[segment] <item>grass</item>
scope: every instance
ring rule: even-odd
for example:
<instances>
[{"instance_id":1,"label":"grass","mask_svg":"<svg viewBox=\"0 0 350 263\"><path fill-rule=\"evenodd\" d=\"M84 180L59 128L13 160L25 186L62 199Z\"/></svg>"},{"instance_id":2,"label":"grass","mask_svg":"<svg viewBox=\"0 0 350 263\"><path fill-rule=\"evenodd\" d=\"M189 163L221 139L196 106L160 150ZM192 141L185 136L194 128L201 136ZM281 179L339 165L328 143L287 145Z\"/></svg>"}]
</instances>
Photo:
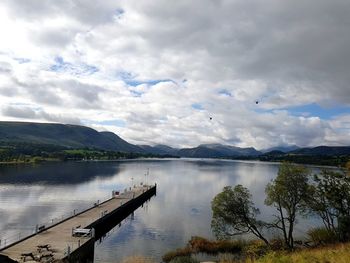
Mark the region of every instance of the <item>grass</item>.
<instances>
[{"instance_id":1,"label":"grass","mask_svg":"<svg viewBox=\"0 0 350 263\"><path fill-rule=\"evenodd\" d=\"M244 260L239 261L231 260L221 260L220 263L284 263L348 263L350 256L350 243L343 244L331 245L328 246L310 249L303 249L296 251L292 252L280 251L276 251L270 252L263 256L259 258L249 257Z\"/></svg>"},{"instance_id":2,"label":"grass","mask_svg":"<svg viewBox=\"0 0 350 263\"><path fill-rule=\"evenodd\" d=\"M238 241L211 241L201 237L192 237L186 247L169 252L163 256L163 261L172 263L175 262L189 262L183 259L189 259L191 255L202 252L213 255L218 254L219 263L346 263L350 262L350 242L346 243L340 243L334 244L334 235L320 228L316 228L309 231L309 235L314 238L318 246L313 248L300 248L292 252L288 251L283 245L283 241L277 239L271 241L270 246L266 246L266 244L258 240L248 242Z\"/></svg>"},{"instance_id":3,"label":"grass","mask_svg":"<svg viewBox=\"0 0 350 263\"><path fill-rule=\"evenodd\" d=\"M321 248L311 249L306 249L298 251L291 253L282 253L276 252L270 253L254 262L261 263L295 263L293 262L304 263L308 262L311 263L345 263L349 262L350 254L350 244L340 244Z\"/></svg>"},{"instance_id":4,"label":"grass","mask_svg":"<svg viewBox=\"0 0 350 263\"><path fill-rule=\"evenodd\" d=\"M145 257L141 256L132 256L130 257L129 257L123 260L122 263L155 263L155 261L150 258Z\"/></svg>"},{"instance_id":5,"label":"grass","mask_svg":"<svg viewBox=\"0 0 350 263\"><path fill-rule=\"evenodd\" d=\"M165 254L162 258L164 262L173 262L173 260L179 257L188 257L196 253L218 254L219 253L230 253L234 254L236 253L240 253L245 245L242 241L229 241L225 240L213 241L200 237L192 237L187 246L183 248L178 249L174 251L171 251Z\"/></svg>"}]
</instances>

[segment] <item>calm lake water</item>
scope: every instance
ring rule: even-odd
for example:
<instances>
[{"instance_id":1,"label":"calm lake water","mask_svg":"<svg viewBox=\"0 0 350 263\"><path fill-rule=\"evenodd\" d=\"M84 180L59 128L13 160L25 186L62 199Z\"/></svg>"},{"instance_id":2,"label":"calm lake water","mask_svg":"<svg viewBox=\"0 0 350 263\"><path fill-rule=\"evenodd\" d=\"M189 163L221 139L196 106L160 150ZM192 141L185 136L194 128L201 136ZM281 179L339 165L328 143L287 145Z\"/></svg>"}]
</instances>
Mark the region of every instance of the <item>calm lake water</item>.
<instances>
[{"instance_id":1,"label":"calm lake water","mask_svg":"<svg viewBox=\"0 0 350 263\"><path fill-rule=\"evenodd\" d=\"M88 207L98 200L104 200L110 197L112 190L122 189L141 182L157 183L157 196L135 212L134 216L126 219L112 230L101 240L95 243L95 262L120 262L123 258L133 255L142 255L152 257L156 260L161 261L161 256L169 250L184 246L191 237L195 235L213 238L210 227L211 215L210 203L214 196L221 191L224 186L230 185L241 184L250 189L256 206L261 209L261 219L271 219L274 209L264 206L265 195L264 190L267 183L277 175L278 164L257 162L233 161L222 160L166 159L158 160L145 160L122 161L112 162L85 162L51 163L34 166L0 166L0 236L1 242L8 242L22 234L31 232L38 223L54 222L76 210ZM316 223L300 219L296 230L300 232ZM149 176L145 175L149 168Z\"/></svg>"}]
</instances>

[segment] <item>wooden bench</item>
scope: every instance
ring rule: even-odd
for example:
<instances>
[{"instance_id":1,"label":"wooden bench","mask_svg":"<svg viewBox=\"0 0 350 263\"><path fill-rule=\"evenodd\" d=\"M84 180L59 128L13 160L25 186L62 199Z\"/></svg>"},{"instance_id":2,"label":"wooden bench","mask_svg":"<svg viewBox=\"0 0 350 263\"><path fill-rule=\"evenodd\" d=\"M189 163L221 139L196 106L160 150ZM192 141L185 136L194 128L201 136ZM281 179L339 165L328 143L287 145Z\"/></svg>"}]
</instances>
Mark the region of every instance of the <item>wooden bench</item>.
<instances>
[{"instance_id":1,"label":"wooden bench","mask_svg":"<svg viewBox=\"0 0 350 263\"><path fill-rule=\"evenodd\" d=\"M73 229L73 231L72 236L76 236L74 237L78 236L87 237L91 236L91 229L87 229L77 228L75 229Z\"/></svg>"},{"instance_id":2,"label":"wooden bench","mask_svg":"<svg viewBox=\"0 0 350 263\"><path fill-rule=\"evenodd\" d=\"M51 251L51 246L49 244L45 244L43 245L39 245L37 246L38 252L40 252L44 249L46 249L46 251Z\"/></svg>"},{"instance_id":3,"label":"wooden bench","mask_svg":"<svg viewBox=\"0 0 350 263\"><path fill-rule=\"evenodd\" d=\"M27 257L31 257L34 261L35 259L34 254L31 252L27 253L22 253L21 256L21 261L22 259L25 263Z\"/></svg>"}]
</instances>

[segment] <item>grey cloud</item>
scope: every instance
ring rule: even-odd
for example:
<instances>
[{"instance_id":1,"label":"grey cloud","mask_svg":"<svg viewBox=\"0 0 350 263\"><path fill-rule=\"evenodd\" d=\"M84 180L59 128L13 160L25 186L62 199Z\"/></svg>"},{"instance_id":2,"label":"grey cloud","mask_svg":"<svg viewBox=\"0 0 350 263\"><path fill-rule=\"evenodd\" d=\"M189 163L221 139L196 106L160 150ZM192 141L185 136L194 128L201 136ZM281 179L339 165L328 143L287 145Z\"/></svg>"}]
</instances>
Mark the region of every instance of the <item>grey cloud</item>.
<instances>
[{"instance_id":1,"label":"grey cloud","mask_svg":"<svg viewBox=\"0 0 350 263\"><path fill-rule=\"evenodd\" d=\"M40 118L41 118L47 121L60 123L69 124L73 124L80 125L82 124L80 119L78 117L74 117L65 115L57 114L50 114L44 111L40 111L37 113L37 117Z\"/></svg>"},{"instance_id":2,"label":"grey cloud","mask_svg":"<svg viewBox=\"0 0 350 263\"><path fill-rule=\"evenodd\" d=\"M293 86L294 94L298 94L304 85L310 94L325 92L328 96L344 103L349 103L350 90L348 86L350 79L350 53L348 49L350 41L350 19L348 15L350 5L348 1L334 1L330 2L325 0L301 1L270 1L222 1L215 5L210 1L194 1L190 4L186 1L177 1L171 4L164 2L155 1L145 4L139 3L136 8L129 0L125 5L131 9L135 7L150 27L142 27L137 31L149 46L154 47L154 52L164 52L171 50L180 54L180 60L191 52L199 52L197 58L202 62L198 69L204 71L202 76L214 80L221 78L255 79L267 83L284 83L278 88L281 93L286 85ZM205 67L208 63L212 66L208 73Z\"/></svg>"},{"instance_id":3,"label":"grey cloud","mask_svg":"<svg viewBox=\"0 0 350 263\"><path fill-rule=\"evenodd\" d=\"M53 87L44 83L43 84L39 83L32 83L30 86L26 85L26 91L28 94L33 100L34 101L38 103L45 103L43 104L62 106L64 102L58 93L56 89L52 88Z\"/></svg>"},{"instance_id":4,"label":"grey cloud","mask_svg":"<svg viewBox=\"0 0 350 263\"><path fill-rule=\"evenodd\" d=\"M36 113L34 110L29 107L23 106L9 106L2 109L2 113L6 116L18 118L31 119L36 117Z\"/></svg>"},{"instance_id":5,"label":"grey cloud","mask_svg":"<svg viewBox=\"0 0 350 263\"><path fill-rule=\"evenodd\" d=\"M62 105L62 100L53 86L46 82L35 79L33 75L30 80L26 81L21 80L14 76L8 76L13 85L14 93L17 89L17 96L20 90L23 93L19 96L29 96L33 101L46 104L55 105ZM8 92L9 88L3 87L4 90Z\"/></svg>"},{"instance_id":6,"label":"grey cloud","mask_svg":"<svg viewBox=\"0 0 350 263\"><path fill-rule=\"evenodd\" d=\"M81 122L79 118L65 115L58 114L48 113L42 109L36 110L28 106L19 105L15 106L8 105L10 106L7 106L2 109L2 113L6 116L11 117L22 119L39 120L43 120L51 122L63 123L68 124L76 124L81 125Z\"/></svg>"},{"instance_id":7,"label":"grey cloud","mask_svg":"<svg viewBox=\"0 0 350 263\"><path fill-rule=\"evenodd\" d=\"M5 0L7 7L14 17L25 20L38 20L61 16L68 16L76 18L79 21L85 24L91 25L95 25L112 21L114 16L119 8L118 1L108 0L102 2L92 1L68 0L52 1L30 0L26 1L16 0Z\"/></svg>"},{"instance_id":8,"label":"grey cloud","mask_svg":"<svg viewBox=\"0 0 350 263\"><path fill-rule=\"evenodd\" d=\"M58 81L53 84L60 90L69 94L71 98L70 104L83 108L94 108L94 109L102 107L100 99L100 94L104 93L106 90L100 86L83 83L79 81L71 79L71 80Z\"/></svg>"},{"instance_id":9,"label":"grey cloud","mask_svg":"<svg viewBox=\"0 0 350 263\"><path fill-rule=\"evenodd\" d=\"M17 88L15 87L0 87L0 95L4 96L11 97L18 95L19 92Z\"/></svg>"},{"instance_id":10,"label":"grey cloud","mask_svg":"<svg viewBox=\"0 0 350 263\"><path fill-rule=\"evenodd\" d=\"M0 74L5 74L3 75L10 74L12 72L12 68L11 64L8 64L10 63L0 61Z\"/></svg>"},{"instance_id":11,"label":"grey cloud","mask_svg":"<svg viewBox=\"0 0 350 263\"><path fill-rule=\"evenodd\" d=\"M348 133L337 130L332 128L330 121L314 118L299 118L278 110L291 106L310 104L350 106L350 50L350 2L343 0L278 1L211 0L145 1L132 0L110 1L69 1L9 0L4 2L13 16L22 21L29 22L32 28L38 27L33 36L35 43L43 48L45 71L53 59L44 56L62 56L72 66L60 71L41 74L41 68L23 78L0 65L0 73L4 76L13 74L13 83L16 90L11 94L10 86L1 87L0 94L7 96L22 96L44 107L55 106L68 108L75 112L85 108L97 117L96 109L103 109L110 115L120 112L128 125L124 128L119 128L124 138L136 141L164 143L186 146L215 141L246 146L267 147L279 144L297 144L301 146L311 146L325 142L346 143ZM117 72L128 72L137 80L171 79L180 84L171 86L150 85L139 98L132 98L127 86L112 90ZM98 73L92 75L75 73L83 64L98 67ZM74 21L72 26L49 24L40 27L41 22L51 18L59 18L66 22ZM44 114L50 111L45 108L45 113L35 112L36 117L51 121L60 120L60 115ZM203 107L202 112L190 108L193 103L200 103ZM222 89L228 90L233 97L216 95ZM117 20L114 16L119 6L125 11ZM16 114L15 109L9 109L7 113ZM207 121L209 115L214 117L212 122ZM257 99L261 101L258 106L253 102Z\"/></svg>"},{"instance_id":12,"label":"grey cloud","mask_svg":"<svg viewBox=\"0 0 350 263\"><path fill-rule=\"evenodd\" d=\"M74 29L62 27L58 27L56 28L49 28L45 30L41 30L37 32L35 31L32 33L33 37L39 45L40 44L46 44L46 45L62 49L63 47L67 45L73 41L75 36L79 31L79 29Z\"/></svg>"}]
</instances>

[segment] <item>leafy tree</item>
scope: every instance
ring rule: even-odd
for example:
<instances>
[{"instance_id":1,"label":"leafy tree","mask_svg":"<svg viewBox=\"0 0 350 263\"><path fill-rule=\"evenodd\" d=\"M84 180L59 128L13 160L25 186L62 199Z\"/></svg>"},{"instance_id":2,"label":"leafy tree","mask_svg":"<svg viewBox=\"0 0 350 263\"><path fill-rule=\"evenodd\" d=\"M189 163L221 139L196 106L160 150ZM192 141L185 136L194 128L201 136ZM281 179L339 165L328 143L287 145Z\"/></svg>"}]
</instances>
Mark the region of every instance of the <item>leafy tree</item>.
<instances>
[{"instance_id":1,"label":"leafy tree","mask_svg":"<svg viewBox=\"0 0 350 263\"><path fill-rule=\"evenodd\" d=\"M224 187L223 191L217 195L216 195L211 204L213 213L212 223L211 223L213 231L218 238L230 237L247 233L251 233L268 244L268 240L262 235L261 229L265 223L256 219L256 216L260 213L258 209L254 207L249 190L241 185L237 185L233 188L229 186Z\"/></svg>"},{"instance_id":2,"label":"leafy tree","mask_svg":"<svg viewBox=\"0 0 350 263\"><path fill-rule=\"evenodd\" d=\"M350 178L346 171L337 172L327 169L323 169L320 174L314 174L314 182L308 203L309 209L321 217L326 228L338 234L339 241L349 240L350 236Z\"/></svg>"},{"instance_id":3,"label":"leafy tree","mask_svg":"<svg viewBox=\"0 0 350 263\"><path fill-rule=\"evenodd\" d=\"M285 245L291 249L294 247L294 242L293 233L297 214L302 213L305 209L305 200L307 199L309 187L308 182L309 171L305 167L288 163L282 163L279 169L276 179L267 185L265 191L267 196L265 200L265 205L274 206L277 210L279 214L275 215L276 219L270 226L278 229L282 231Z\"/></svg>"}]
</instances>

